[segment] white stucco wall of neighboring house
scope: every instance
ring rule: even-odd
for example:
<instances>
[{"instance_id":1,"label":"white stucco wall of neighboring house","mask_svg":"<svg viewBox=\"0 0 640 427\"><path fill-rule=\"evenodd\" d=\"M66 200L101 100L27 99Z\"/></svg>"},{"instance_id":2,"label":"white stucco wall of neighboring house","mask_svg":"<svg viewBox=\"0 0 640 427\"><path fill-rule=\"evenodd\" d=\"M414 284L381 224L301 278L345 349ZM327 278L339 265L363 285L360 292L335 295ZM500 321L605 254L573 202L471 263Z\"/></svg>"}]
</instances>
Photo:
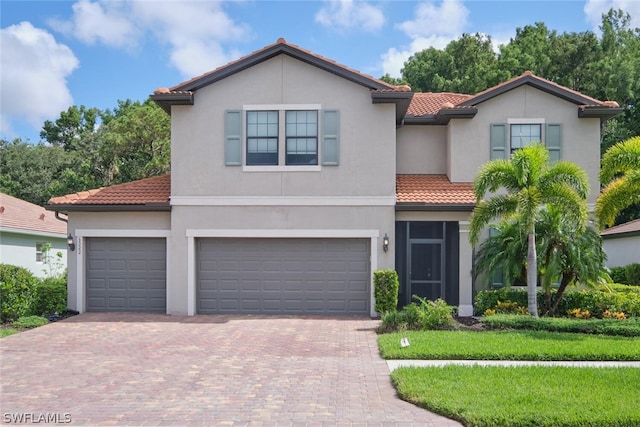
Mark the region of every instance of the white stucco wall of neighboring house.
<instances>
[{"instance_id":1,"label":"white stucco wall of neighboring house","mask_svg":"<svg viewBox=\"0 0 640 427\"><path fill-rule=\"evenodd\" d=\"M578 105L527 85L523 85L479 104L476 116L472 119L453 119L448 126L448 140L447 151L449 177L454 182L472 182L481 166L490 159L490 124L509 123L523 119L545 124L562 124L562 159L576 163L588 173L591 191L587 203L594 204L599 191L600 143L600 118L578 118ZM542 125L542 135L544 140L545 129Z\"/></svg>"},{"instance_id":2,"label":"white stucco wall of neighboring house","mask_svg":"<svg viewBox=\"0 0 640 427\"><path fill-rule=\"evenodd\" d=\"M69 251L68 262L68 307L73 310L84 311L84 299L78 302L78 289L85 286L85 276L84 239L92 237L159 237L168 236L171 222L170 212L70 212L68 216L68 232L73 236L76 246L75 251Z\"/></svg>"},{"instance_id":3,"label":"white stucco wall of neighboring house","mask_svg":"<svg viewBox=\"0 0 640 427\"><path fill-rule=\"evenodd\" d=\"M397 149L396 168L398 174L447 174L447 163L446 159L447 153L447 126L431 126L405 125L397 130Z\"/></svg>"},{"instance_id":4,"label":"white stucco wall of neighboring house","mask_svg":"<svg viewBox=\"0 0 640 427\"><path fill-rule=\"evenodd\" d=\"M64 273L67 263L67 243L66 236L62 236L58 234L21 230L2 230L0 233L0 263L20 266L28 269L36 276L42 278ZM51 257L51 261L47 263L43 262L42 257L37 257L38 245L48 243L52 246L49 254ZM56 257L58 253L62 254L61 258Z\"/></svg>"},{"instance_id":5,"label":"white stucco wall of neighboring house","mask_svg":"<svg viewBox=\"0 0 640 427\"><path fill-rule=\"evenodd\" d=\"M607 259L606 263L607 267L612 267L625 266L634 263L640 263L640 235L625 236L603 238L603 248L607 255Z\"/></svg>"}]
</instances>

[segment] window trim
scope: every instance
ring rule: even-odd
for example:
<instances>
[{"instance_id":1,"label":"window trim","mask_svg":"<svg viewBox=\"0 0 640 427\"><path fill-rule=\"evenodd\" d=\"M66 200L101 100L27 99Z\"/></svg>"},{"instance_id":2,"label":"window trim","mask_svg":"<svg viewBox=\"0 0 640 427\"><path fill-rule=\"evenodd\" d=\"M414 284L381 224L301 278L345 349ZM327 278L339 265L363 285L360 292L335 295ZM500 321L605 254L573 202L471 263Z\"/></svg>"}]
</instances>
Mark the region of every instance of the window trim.
<instances>
[{"instance_id":1,"label":"window trim","mask_svg":"<svg viewBox=\"0 0 640 427\"><path fill-rule=\"evenodd\" d=\"M512 134L511 130L513 125L540 125L540 142L546 146L546 118L508 118L507 121L508 128L506 130L506 139L507 137L506 145L507 143L506 152L509 157L513 155L514 151L511 145L512 138ZM514 150L517 150L524 147L519 147Z\"/></svg>"},{"instance_id":2,"label":"window trim","mask_svg":"<svg viewBox=\"0 0 640 427\"><path fill-rule=\"evenodd\" d=\"M49 242L44 242L40 241L35 243L35 262L39 264L44 264L45 261L43 247Z\"/></svg>"}]
</instances>

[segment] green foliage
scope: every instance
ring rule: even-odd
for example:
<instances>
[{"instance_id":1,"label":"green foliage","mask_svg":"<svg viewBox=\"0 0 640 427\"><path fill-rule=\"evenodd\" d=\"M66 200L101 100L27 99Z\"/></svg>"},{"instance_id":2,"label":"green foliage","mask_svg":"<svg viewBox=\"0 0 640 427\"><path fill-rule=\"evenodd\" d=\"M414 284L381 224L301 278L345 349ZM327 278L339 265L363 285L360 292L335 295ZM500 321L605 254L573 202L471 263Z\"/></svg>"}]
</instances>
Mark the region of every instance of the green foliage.
<instances>
[{"instance_id":1,"label":"green foliage","mask_svg":"<svg viewBox=\"0 0 640 427\"><path fill-rule=\"evenodd\" d=\"M398 298L399 282L397 272L394 270L376 270L374 273L374 285L375 311L382 314L396 311L398 303Z\"/></svg>"},{"instance_id":2,"label":"green foliage","mask_svg":"<svg viewBox=\"0 0 640 427\"><path fill-rule=\"evenodd\" d=\"M459 421L465 426L484 427L506 426L511 427L624 427L640 425L640 407L637 403L640 390L640 368L599 368L591 367L576 369L561 367L533 366L526 367L472 366L452 366L420 368L405 367L394 370L391 377L400 397L421 407Z\"/></svg>"},{"instance_id":3,"label":"green foliage","mask_svg":"<svg viewBox=\"0 0 640 427\"><path fill-rule=\"evenodd\" d=\"M626 284L636 286L640 286L640 263L633 263L625 266L625 274Z\"/></svg>"},{"instance_id":4,"label":"green foliage","mask_svg":"<svg viewBox=\"0 0 640 427\"><path fill-rule=\"evenodd\" d=\"M2 327L4 328L0 328L0 338L3 338L7 336L16 334L20 332L20 331L14 328L8 327Z\"/></svg>"},{"instance_id":5,"label":"green foliage","mask_svg":"<svg viewBox=\"0 0 640 427\"><path fill-rule=\"evenodd\" d=\"M640 204L640 167L640 136L636 136L617 144L607 150L602 159L600 178L601 182L605 186L596 202L595 213L601 229L612 226L615 222L617 215L625 208Z\"/></svg>"},{"instance_id":6,"label":"green foliage","mask_svg":"<svg viewBox=\"0 0 640 427\"><path fill-rule=\"evenodd\" d=\"M610 272L609 273L611 278L614 283L619 283L623 284L626 283L626 268L623 266L617 266L619 267L614 267L610 268Z\"/></svg>"},{"instance_id":7,"label":"green foliage","mask_svg":"<svg viewBox=\"0 0 640 427\"><path fill-rule=\"evenodd\" d=\"M452 326L453 322L453 314L455 307L447 305L445 301L441 299L433 301L413 295L419 303L412 303L406 306L399 312L388 312L383 314L381 324L378 330L381 333L409 330L419 330L440 329Z\"/></svg>"},{"instance_id":8,"label":"green foliage","mask_svg":"<svg viewBox=\"0 0 640 427\"><path fill-rule=\"evenodd\" d=\"M531 330L555 332L563 332L619 336L634 337L640 337L640 318L633 318L622 321L614 319L591 319L553 318L549 317L541 318L536 318L532 316L528 316L503 314L496 314L496 315L483 318L482 322L487 329L502 330L522 329Z\"/></svg>"},{"instance_id":9,"label":"green foliage","mask_svg":"<svg viewBox=\"0 0 640 427\"><path fill-rule=\"evenodd\" d=\"M629 317L640 317L640 293L632 291L625 292L613 291L603 288L594 290L569 290L559 299L557 313L567 313L572 310L579 309L590 312L592 317L601 318L605 311L616 312L622 312ZM476 313L481 314L488 309L497 310L498 301L505 302L509 301L518 303L520 305L526 304L527 298L526 291L514 288L504 288L496 291L492 290L481 291L476 295L475 302ZM544 293L541 289L537 294L538 301L542 302L544 298ZM551 290L552 297L557 290Z\"/></svg>"},{"instance_id":10,"label":"green foliage","mask_svg":"<svg viewBox=\"0 0 640 427\"><path fill-rule=\"evenodd\" d=\"M13 321L13 326L24 328L34 328L42 326L50 322L46 318L38 316L25 316L18 318L14 323Z\"/></svg>"},{"instance_id":11,"label":"green foliage","mask_svg":"<svg viewBox=\"0 0 640 427\"><path fill-rule=\"evenodd\" d=\"M31 312L35 314L41 315L57 313L61 313L67 310L67 281L65 276L59 277L51 277L41 280L36 287Z\"/></svg>"},{"instance_id":12,"label":"green foliage","mask_svg":"<svg viewBox=\"0 0 640 427\"><path fill-rule=\"evenodd\" d=\"M28 270L22 267L5 264L0 264L0 319L2 322L14 320L21 316L31 314L34 291L39 280Z\"/></svg>"}]
</instances>

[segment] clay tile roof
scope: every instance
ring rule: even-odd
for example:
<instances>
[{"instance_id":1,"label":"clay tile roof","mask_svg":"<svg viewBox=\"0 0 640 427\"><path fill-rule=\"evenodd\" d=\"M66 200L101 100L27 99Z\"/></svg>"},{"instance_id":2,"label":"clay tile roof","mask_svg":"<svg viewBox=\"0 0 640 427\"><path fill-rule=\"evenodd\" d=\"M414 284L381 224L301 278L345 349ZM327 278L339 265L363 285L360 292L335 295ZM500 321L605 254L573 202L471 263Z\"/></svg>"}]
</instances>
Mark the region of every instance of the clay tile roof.
<instances>
[{"instance_id":1,"label":"clay tile roof","mask_svg":"<svg viewBox=\"0 0 640 427\"><path fill-rule=\"evenodd\" d=\"M403 203L437 205L475 205L476 199L473 191L473 187L472 183L454 183L450 182L446 175L432 175L402 174L396 176L396 202L399 204Z\"/></svg>"},{"instance_id":2,"label":"clay tile roof","mask_svg":"<svg viewBox=\"0 0 640 427\"><path fill-rule=\"evenodd\" d=\"M407 114L411 116L420 116L437 114L442 108L453 108L458 104L467 100L472 97L471 95L452 93L415 93L408 109Z\"/></svg>"},{"instance_id":3,"label":"clay tile roof","mask_svg":"<svg viewBox=\"0 0 640 427\"><path fill-rule=\"evenodd\" d=\"M603 231L601 234L603 237L608 236L618 236L623 234L634 233L640 233L640 218L632 221L609 228Z\"/></svg>"},{"instance_id":4,"label":"clay tile roof","mask_svg":"<svg viewBox=\"0 0 640 427\"><path fill-rule=\"evenodd\" d=\"M66 237L67 229L66 223L56 218L54 213L47 211L42 207L0 192L0 229L13 229L17 230L41 232L60 234L62 237Z\"/></svg>"},{"instance_id":5,"label":"clay tile roof","mask_svg":"<svg viewBox=\"0 0 640 427\"><path fill-rule=\"evenodd\" d=\"M53 198L49 202L49 206L54 208L58 205L148 205L168 205L170 196L170 174L161 176L148 178L135 181L67 195Z\"/></svg>"}]
</instances>

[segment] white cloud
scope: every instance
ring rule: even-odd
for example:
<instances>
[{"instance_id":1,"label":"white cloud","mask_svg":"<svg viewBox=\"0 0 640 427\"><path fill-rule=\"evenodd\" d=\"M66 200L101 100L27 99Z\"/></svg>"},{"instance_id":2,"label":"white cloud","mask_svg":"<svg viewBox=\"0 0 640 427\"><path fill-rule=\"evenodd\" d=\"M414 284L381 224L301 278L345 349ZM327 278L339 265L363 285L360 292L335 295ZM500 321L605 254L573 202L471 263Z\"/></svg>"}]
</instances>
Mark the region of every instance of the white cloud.
<instances>
[{"instance_id":1,"label":"white cloud","mask_svg":"<svg viewBox=\"0 0 640 427\"><path fill-rule=\"evenodd\" d=\"M640 1L636 0L587 0L584 9L587 21L592 25L593 30L599 32L599 28L602 23L602 14L606 14L611 8L616 9L621 9L630 14L631 18L631 28L640 28Z\"/></svg>"},{"instance_id":2,"label":"white cloud","mask_svg":"<svg viewBox=\"0 0 640 427\"><path fill-rule=\"evenodd\" d=\"M136 45L139 32L124 6L122 2L108 2L100 3L87 0L81 0L72 5L73 15L70 21L64 21L53 19L48 22L52 28L68 36L73 36L85 43L92 44L98 42L111 47L132 47Z\"/></svg>"},{"instance_id":3,"label":"white cloud","mask_svg":"<svg viewBox=\"0 0 640 427\"><path fill-rule=\"evenodd\" d=\"M45 119L52 119L73 104L73 99L67 85L66 78L78 67L79 62L72 51L66 45L58 43L52 35L45 30L36 28L30 22L23 22L0 30L1 49L0 72L2 76L0 83L1 100L0 109L0 129L3 135L12 134L11 123L19 119L24 119L35 128L39 129Z\"/></svg>"},{"instance_id":4,"label":"white cloud","mask_svg":"<svg viewBox=\"0 0 640 427\"><path fill-rule=\"evenodd\" d=\"M397 24L396 28L402 30L411 40L410 45L401 49L391 48L385 53L381 55L383 72L395 77L400 77L402 67L411 55L430 47L441 49L445 47L448 43L462 34L467 24L469 12L460 0L443 0L439 6L430 1L421 3L416 7L414 19Z\"/></svg>"},{"instance_id":5,"label":"white cloud","mask_svg":"<svg viewBox=\"0 0 640 427\"><path fill-rule=\"evenodd\" d=\"M381 9L372 5L365 1L343 0L325 0L323 7L319 10L315 16L315 21L326 27L342 30L359 29L369 32L374 32L382 28L385 22L384 14Z\"/></svg>"},{"instance_id":6,"label":"white cloud","mask_svg":"<svg viewBox=\"0 0 640 427\"><path fill-rule=\"evenodd\" d=\"M243 40L250 36L250 28L232 20L222 8L222 2L198 1L135 1L80 0L73 4L73 16L67 21L50 21L51 27L88 44L99 43L112 47L129 49L142 45L144 36L149 35L167 46L169 50L168 57L171 64L181 72L185 78L190 78L224 64L240 56L237 51L224 49L222 42Z\"/></svg>"}]
</instances>

